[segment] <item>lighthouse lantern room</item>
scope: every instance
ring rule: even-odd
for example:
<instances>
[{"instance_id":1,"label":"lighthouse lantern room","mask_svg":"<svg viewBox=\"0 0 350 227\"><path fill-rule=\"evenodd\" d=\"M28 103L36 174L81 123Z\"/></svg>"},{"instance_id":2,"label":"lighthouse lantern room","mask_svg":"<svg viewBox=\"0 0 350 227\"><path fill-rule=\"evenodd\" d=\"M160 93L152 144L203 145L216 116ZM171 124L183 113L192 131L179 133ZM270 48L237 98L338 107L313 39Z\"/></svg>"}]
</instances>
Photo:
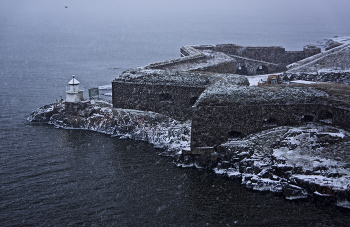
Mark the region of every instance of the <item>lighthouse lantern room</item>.
<instances>
[{"instance_id":1,"label":"lighthouse lantern room","mask_svg":"<svg viewBox=\"0 0 350 227\"><path fill-rule=\"evenodd\" d=\"M66 91L66 102L79 102L83 100L83 90L80 90L79 87L80 82L76 79L74 75L73 74L73 78L68 82L69 86Z\"/></svg>"}]
</instances>

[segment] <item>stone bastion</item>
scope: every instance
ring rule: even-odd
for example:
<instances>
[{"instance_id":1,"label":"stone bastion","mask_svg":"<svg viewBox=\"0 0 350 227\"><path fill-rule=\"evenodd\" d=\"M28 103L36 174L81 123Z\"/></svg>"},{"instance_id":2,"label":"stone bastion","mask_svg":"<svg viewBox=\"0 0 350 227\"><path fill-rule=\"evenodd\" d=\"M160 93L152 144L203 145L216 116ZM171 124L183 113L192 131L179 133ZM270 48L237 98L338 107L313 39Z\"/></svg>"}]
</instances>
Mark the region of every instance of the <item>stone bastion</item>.
<instances>
[{"instance_id":1,"label":"stone bastion","mask_svg":"<svg viewBox=\"0 0 350 227\"><path fill-rule=\"evenodd\" d=\"M214 152L216 146L226 141L230 138L241 138L250 134L258 132L275 127L287 125L293 126L300 125L310 122L317 122L350 130L350 86L332 83L325 83L306 85L302 84L296 85L261 86L257 87L239 86L231 84L225 84L221 81L217 81L208 87L201 95L193 107L191 143L191 154L203 154L206 152Z\"/></svg>"},{"instance_id":2,"label":"stone bastion","mask_svg":"<svg viewBox=\"0 0 350 227\"><path fill-rule=\"evenodd\" d=\"M180 49L181 57L163 62L155 63L124 72L112 82L112 102L114 108L135 109L160 113L181 121L192 120L191 153L196 154L213 152L216 146L226 141L230 138L238 138L267 129L284 125L300 125L306 122L319 122L336 126L346 129L350 128L348 99L349 89L346 85L334 84L299 85L295 86L286 85L257 87L249 86L249 82L246 76L259 74L278 73L282 81L288 82L294 79L304 79L320 72L333 68L336 63L343 72L349 67L349 44L340 44L321 52L320 48L311 45L307 46L301 51L287 51L282 47L250 47L231 44L184 46ZM327 81L336 82L333 77Z\"/></svg>"},{"instance_id":3,"label":"stone bastion","mask_svg":"<svg viewBox=\"0 0 350 227\"><path fill-rule=\"evenodd\" d=\"M303 51L289 52L281 47L244 47L232 44L217 45L185 46L180 49L182 57L125 71L112 82L112 104L99 100L93 100L76 103L61 102L39 108L27 120L31 122L44 122L65 128L79 128L101 132L122 138L127 138L146 141L166 150L164 155L172 155L177 166L194 166L213 169L217 174L225 174L232 179L240 179L243 185L254 190L281 193L288 199L322 198L322 201L331 201L342 207L350 208L350 156L349 152L350 136L350 104L349 69L350 55L349 44L334 45L322 53L318 47L306 46ZM282 83L297 79L334 82L339 83L289 84L250 86L248 77L254 74L279 73Z\"/></svg>"}]
</instances>

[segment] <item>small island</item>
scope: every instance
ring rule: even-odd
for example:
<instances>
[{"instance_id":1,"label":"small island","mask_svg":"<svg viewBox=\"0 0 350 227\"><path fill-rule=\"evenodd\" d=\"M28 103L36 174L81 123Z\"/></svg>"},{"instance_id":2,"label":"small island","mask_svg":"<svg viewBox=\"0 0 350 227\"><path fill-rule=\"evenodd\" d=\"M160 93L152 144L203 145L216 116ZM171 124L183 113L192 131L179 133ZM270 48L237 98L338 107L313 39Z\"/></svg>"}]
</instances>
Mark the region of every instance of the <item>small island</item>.
<instances>
[{"instance_id":1,"label":"small island","mask_svg":"<svg viewBox=\"0 0 350 227\"><path fill-rule=\"evenodd\" d=\"M27 118L29 122L47 123L62 128L71 128L97 131L124 139L144 140L163 150L163 155L173 157L175 165L211 169L232 179L239 180L248 188L259 191L269 191L282 195L287 199L312 199L326 201L341 207L350 208L350 86L350 38L338 38L329 40L326 50L322 52L320 48L310 45L306 46L302 51L286 51L281 47L245 47L232 44L185 46L180 49L181 57L163 62L152 64L123 72L112 83L112 101L96 99L83 100L78 80L74 77L70 82L66 100L40 107ZM274 84L262 83L258 86L250 86L250 79L258 76L266 80L270 75L278 79ZM299 80L308 81L308 83L290 83Z\"/></svg>"}]
</instances>

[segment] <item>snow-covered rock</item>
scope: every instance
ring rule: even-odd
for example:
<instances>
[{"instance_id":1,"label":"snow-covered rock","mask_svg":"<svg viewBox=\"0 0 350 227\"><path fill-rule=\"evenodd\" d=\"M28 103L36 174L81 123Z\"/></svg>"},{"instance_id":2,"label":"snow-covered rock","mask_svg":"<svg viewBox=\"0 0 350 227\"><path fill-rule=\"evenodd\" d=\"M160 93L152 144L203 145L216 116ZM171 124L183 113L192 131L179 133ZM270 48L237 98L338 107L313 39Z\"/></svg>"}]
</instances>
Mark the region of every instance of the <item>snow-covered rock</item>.
<instances>
[{"instance_id":1,"label":"snow-covered rock","mask_svg":"<svg viewBox=\"0 0 350 227\"><path fill-rule=\"evenodd\" d=\"M239 139L231 140L219 146L218 150L221 159L218 165L214 170L218 174L225 175L233 179L238 179L248 188L259 191L270 191L276 193L283 194L285 198L291 200L315 197L322 199L332 198L339 206L347 207L346 205L350 200L350 151L349 153L350 132L333 127L312 123L297 127L285 126L272 129L250 135L243 139Z\"/></svg>"},{"instance_id":2,"label":"snow-covered rock","mask_svg":"<svg viewBox=\"0 0 350 227\"><path fill-rule=\"evenodd\" d=\"M130 139L146 141L152 144L157 148L161 148L165 150L163 154L172 156L182 151L182 149L190 146L190 122L180 122L163 115L154 112L120 109L113 108L111 103L104 101L95 101L92 104L89 100L84 106L75 112L68 111L66 108L67 103L58 103L44 106L39 108L28 117L28 122L41 122L51 124L56 127L68 129L82 129L100 132L124 139Z\"/></svg>"}]
</instances>

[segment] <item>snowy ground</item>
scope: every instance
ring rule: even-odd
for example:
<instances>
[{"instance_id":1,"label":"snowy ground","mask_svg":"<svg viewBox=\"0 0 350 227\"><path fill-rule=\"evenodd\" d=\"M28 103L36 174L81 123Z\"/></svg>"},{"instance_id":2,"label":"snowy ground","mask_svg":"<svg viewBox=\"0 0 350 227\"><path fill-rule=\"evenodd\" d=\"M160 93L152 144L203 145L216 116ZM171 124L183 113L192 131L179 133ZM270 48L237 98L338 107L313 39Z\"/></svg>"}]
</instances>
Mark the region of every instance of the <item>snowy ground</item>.
<instances>
[{"instance_id":1,"label":"snowy ground","mask_svg":"<svg viewBox=\"0 0 350 227\"><path fill-rule=\"evenodd\" d=\"M221 145L222 149L228 154L232 154L231 159L222 163L214 170L219 174L226 174L229 178L241 179L243 184L247 187L259 191L263 191L282 192L287 199L300 199L315 196L326 198L332 198L338 206L350 208L350 164L350 132L329 126L314 123L297 127L284 126L251 135L241 140L233 140Z\"/></svg>"},{"instance_id":2,"label":"snowy ground","mask_svg":"<svg viewBox=\"0 0 350 227\"><path fill-rule=\"evenodd\" d=\"M290 81L290 84L313 84L317 82L302 80L293 80L295 81Z\"/></svg>"},{"instance_id":3,"label":"snowy ground","mask_svg":"<svg viewBox=\"0 0 350 227\"><path fill-rule=\"evenodd\" d=\"M259 81L267 81L269 75L273 75L271 74L265 74L263 75L247 76L245 77L249 80L250 86L257 86Z\"/></svg>"}]
</instances>

